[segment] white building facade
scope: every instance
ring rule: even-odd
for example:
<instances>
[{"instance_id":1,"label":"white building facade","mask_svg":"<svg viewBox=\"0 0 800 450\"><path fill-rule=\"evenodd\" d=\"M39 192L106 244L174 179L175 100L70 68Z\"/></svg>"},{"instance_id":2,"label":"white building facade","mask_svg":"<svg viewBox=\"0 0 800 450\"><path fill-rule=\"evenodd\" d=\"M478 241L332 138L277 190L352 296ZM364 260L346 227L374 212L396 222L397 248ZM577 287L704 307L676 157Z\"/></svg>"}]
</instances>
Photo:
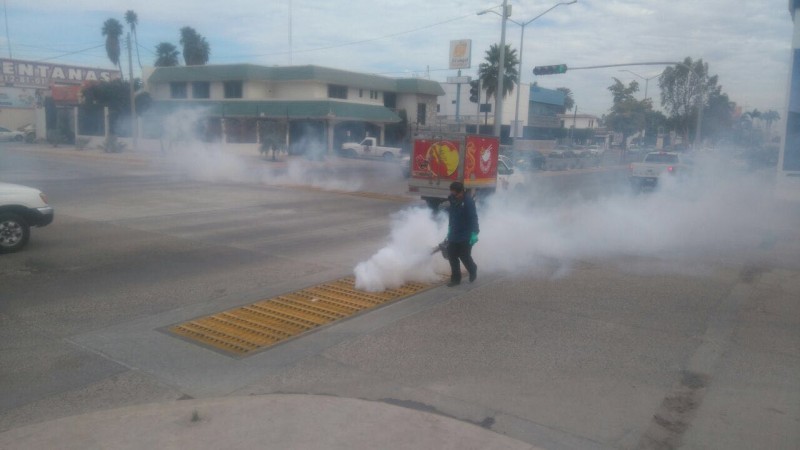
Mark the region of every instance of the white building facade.
<instances>
[{"instance_id":1,"label":"white building facade","mask_svg":"<svg viewBox=\"0 0 800 450\"><path fill-rule=\"evenodd\" d=\"M146 88L154 101L145 130L162 123L161 118L177 110L192 109L203 115L203 122L199 126L200 139L231 144L259 146L268 134L279 144L285 144L289 150L306 141L313 141L316 146L324 146L326 152L332 152L346 141L359 140L366 136L376 136L382 144L386 141L386 125L402 123L409 127L427 125L436 121L437 98L445 93L438 82L422 79L398 79L316 66L269 67L246 64L161 67L146 72Z\"/></svg>"}]
</instances>

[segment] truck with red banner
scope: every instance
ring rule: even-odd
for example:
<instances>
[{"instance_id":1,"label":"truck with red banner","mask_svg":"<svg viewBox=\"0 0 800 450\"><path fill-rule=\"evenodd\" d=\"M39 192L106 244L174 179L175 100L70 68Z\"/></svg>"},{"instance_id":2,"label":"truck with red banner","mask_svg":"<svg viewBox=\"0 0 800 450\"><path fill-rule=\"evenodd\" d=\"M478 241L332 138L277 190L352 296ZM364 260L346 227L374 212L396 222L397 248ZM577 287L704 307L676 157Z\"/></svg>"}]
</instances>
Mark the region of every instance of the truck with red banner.
<instances>
[{"instance_id":1,"label":"truck with red banner","mask_svg":"<svg viewBox=\"0 0 800 450\"><path fill-rule=\"evenodd\" d=\"M446 201L450 193L449 187L452 182L459 181L477 198L493 193L497 186L499 146L499 138L491 136L468 135L462 138L420 139L415 140L410 160L409 191L420 195L432 209L436 210L442 202Z\"/></svg>"}]
</instances>

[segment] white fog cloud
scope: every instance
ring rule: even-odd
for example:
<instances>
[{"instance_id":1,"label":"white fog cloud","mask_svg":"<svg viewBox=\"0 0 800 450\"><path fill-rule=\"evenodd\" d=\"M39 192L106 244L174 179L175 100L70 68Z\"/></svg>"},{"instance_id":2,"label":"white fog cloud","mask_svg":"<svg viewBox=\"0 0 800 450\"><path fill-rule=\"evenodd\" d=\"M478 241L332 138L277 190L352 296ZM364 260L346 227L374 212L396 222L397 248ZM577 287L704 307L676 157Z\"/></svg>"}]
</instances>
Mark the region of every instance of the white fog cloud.
<instances>
[{"instance_id":1,"label":"white fog cloud","mask_svg":"<svg viewBox=\"0 0 800 450\"><path fill-rule=\"evenodd\" d=\"M692 177L686 180L668 179L655 191L640 195L628 194L611 195L591 200L562 198L555 204L545 205L526 202L527 196L499 196L479 207L480 239L472 251L480 274L498 273L524 276L561 277L579 262L613 265L622 269L654 275L673 273L701 275L711 268L730 261L750 261L759 259L764 245L784 230L791 228L791 219L784 217L781 207L773 198L771 184L759 174L743 171L730 164L728 159L711 155L697 160ZM389 242L371 258L358 264L354 270L358 287L367 290L381 290L439 274L449 274L449 266L424 253L446 236L446 216L436 220L428 213L411 210L395 216Z\"/></svg>"}]
</instances>

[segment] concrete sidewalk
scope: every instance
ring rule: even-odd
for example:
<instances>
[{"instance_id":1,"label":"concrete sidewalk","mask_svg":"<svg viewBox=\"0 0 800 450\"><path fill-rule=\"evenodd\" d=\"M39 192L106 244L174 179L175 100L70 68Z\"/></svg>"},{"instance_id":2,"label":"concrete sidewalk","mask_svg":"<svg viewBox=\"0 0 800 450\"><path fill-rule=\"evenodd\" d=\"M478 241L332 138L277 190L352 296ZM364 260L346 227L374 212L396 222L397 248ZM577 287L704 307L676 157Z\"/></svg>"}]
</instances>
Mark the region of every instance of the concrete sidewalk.
<instances>
[{"instance_id":1,"label":"concrete sidewalk","mask_svg":"<svg viewBox=\"0 0 800 450\"><path fill-rule=\"evenodd\" d=\"M61 449L65 450L110 449L246 449L263 448L286 449L471 449L481 450L500 449L532 449L536 447L470 424L443 416L372 401L326 396L277 394L273 395L178 401L169 403L136 406L69 417L19 428L0 434L0 449Z\"/></svg>"}]
</instances>

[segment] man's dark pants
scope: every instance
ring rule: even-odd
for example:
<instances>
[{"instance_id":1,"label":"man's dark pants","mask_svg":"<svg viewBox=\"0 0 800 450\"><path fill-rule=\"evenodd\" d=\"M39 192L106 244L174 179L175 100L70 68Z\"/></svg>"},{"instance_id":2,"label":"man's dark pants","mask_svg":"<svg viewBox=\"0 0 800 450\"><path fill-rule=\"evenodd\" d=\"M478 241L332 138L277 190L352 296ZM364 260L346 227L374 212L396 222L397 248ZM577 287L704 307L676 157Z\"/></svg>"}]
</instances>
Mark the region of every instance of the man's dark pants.
<instances>
[{"instance_id":1,"label":"man's dark pants","mask_svg":"<svg viewBox=\"0 0 800 450\"><path fill-rule=\"evenodd\" d=\"M471 250L472 246L467 242L449 242L448 247L448 257L451 268L451 282L457 283L461 281L461 273L459 260L463 263L471 277L474 279L476 274L477 266L471 256Z\"/></svg>"}]
</instances>

